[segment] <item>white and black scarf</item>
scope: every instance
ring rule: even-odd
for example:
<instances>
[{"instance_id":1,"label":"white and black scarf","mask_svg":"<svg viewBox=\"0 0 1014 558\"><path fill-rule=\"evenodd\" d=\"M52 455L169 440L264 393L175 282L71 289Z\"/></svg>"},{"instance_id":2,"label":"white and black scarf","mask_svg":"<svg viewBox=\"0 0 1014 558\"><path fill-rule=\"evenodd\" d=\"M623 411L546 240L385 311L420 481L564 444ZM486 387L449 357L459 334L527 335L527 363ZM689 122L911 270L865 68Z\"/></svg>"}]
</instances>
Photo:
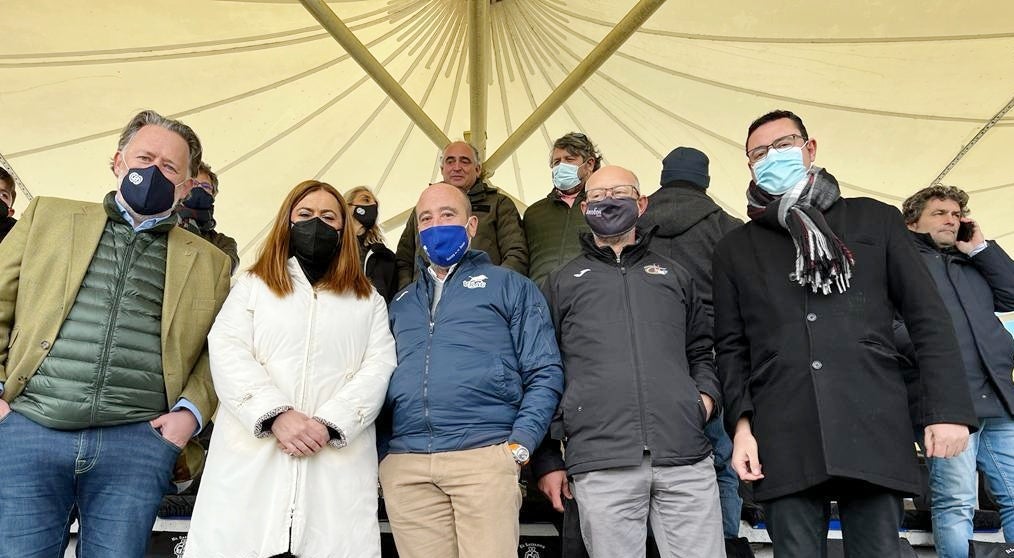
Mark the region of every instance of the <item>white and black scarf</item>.
<instances>
[{"instance_id":1,"label":"white and black scarf","mask_svg":"<svg viewBox=\"0 0 1014 558\"><path fill-rule=\"evenodd\" d=\"M788 231L793 240L796 251L795 270L789 274L790 280L804 286L809 285L813 293L831 294L833 286L842 294L849 288L854 260L852 253L830 228L822 214L840 198L840 190L836 179L822 168L813 166L808 172L806 179L781 196L774 196L761 189L752 181L747 189L748 215L752 220L773 221Z\"/></svg>"}]
</instances>

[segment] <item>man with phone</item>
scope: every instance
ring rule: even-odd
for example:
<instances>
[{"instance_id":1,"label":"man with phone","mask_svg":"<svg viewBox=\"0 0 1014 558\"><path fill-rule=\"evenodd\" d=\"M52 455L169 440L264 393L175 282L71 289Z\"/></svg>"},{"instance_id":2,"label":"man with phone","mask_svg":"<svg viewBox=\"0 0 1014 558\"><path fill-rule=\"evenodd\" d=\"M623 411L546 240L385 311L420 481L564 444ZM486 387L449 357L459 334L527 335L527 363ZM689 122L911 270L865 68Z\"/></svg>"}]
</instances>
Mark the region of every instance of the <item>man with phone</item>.
<instances>
[{"instance_id":1,"label":"man with phone","mask_svg":"<svg viewBox=\"0 0 1014 558\"><path fill-rule=\"evenodd\" d=\"M903 213L914 242L931 274L952 320L959 344L966 378L979 422L979 430L970 436L967 449L952 459L929 458L933 529L937 551L941 557L967 557L977 493L976 468L984 473L990 489L1000 506L1005 540L1014 542L1014 485L1010 480L1014 474L1014 340L994 313L1014 311L1014 262L1000 246L987 240L976 222L968 217L968 193L952 186L934 185L919 191L904 202Z\"/></svg>"}]
</instances>

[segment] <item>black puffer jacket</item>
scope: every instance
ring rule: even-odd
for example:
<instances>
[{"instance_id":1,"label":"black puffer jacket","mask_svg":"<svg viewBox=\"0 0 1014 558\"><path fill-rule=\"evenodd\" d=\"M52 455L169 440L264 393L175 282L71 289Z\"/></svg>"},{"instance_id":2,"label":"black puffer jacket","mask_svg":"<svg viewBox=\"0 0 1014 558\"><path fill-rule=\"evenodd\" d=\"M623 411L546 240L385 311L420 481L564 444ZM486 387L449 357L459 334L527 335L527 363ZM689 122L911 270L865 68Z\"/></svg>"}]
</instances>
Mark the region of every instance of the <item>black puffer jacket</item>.
<instances>
[{"instance_id":1,"label":"black puffer jacket","mask_svg":"<svg viewBox=\"0 0 1014 558\"><path fill-rule=\"evenodd\" d=\"M742 225L742 221L725 212L700 188L688 182L676 181L665 185L650 196L647 210L640 220L639 229L648 230L658 226L650 246L652 251L674 260L689 271L696 282L699 295L706 305L709 316L713 316L712 305L712 255L717 242L730 231Z\"/></svg>"},{"instance_id":2,"label":"black puffer jacket","mask_svg":"<svg viewBox=\"0 0 1014 558\"><path fill-rule=\"evenodd\" d=\"M703 431L706 413L700 393L707 393L718 406L720 391L713 360L711 328L690 274L678 264L649 250L649 235L639 236L635 244L626 247L618 259L612 249L596 247L591 234L581 235L583 254L551 273L544 287L560 345L565 377L565 390L551 434L566 443L566 468L570 474L640 464L645 450L650 452L653 465L666 466L693 464L707 457L713 451ZM547 441L537 454L533 467L537 474L563 468L558 445Z\"/></svg>"}]
</instances>

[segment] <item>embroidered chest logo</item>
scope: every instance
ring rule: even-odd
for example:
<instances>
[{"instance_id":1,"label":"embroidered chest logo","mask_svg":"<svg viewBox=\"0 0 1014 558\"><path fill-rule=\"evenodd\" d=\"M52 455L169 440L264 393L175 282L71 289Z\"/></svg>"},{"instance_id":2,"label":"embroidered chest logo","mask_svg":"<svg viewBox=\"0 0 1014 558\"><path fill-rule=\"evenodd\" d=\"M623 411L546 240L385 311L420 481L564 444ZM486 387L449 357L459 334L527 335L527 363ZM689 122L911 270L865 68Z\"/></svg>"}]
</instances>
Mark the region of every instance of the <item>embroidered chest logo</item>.
<instances>
[{"instance_id":1,"label":"embroidered chest logo","mask_svg":"<svg viewBox=\"0 0 1014 558\"><path fill-rule=\"evenodd\" d=\"M477 276L471 276L467 279L462 282L463 286L468 289L485 288L487 276L483 275Z\"/></svg>"},{"instance_id":2,"label":"embroidered chest logo","mask_svg":"<svg viewBox=\"0 0 1014 558\"><path fill-rule=\"evenodd\" d=\"M136 172L131 172L128 177L128 179L131 183L135 185L139 185L143 180L142 176Z\"/></svg>"},{"instance_id":3,"label":"embroidered chest logo","mask_svg":"<svg viewBox=\"0 0 1014 558\"><path fill-rule=\"evenodd\" d=\"M644 271L649 274L656 275L664 275L668 274L669 270L665 267L658 264L651 264L643 267Z\"/></svg>"},{"instance_id":4,"label":"embroidered chest logo","mask_svg":"<svg viewBox=\"0 0 1014 558\"><path fill-rule=\"evenodd\" d=\"M579 278L586 274L591 269L589 268L585 268L583 269L577 273L573 274L574 277Z\"/></svg>"}]
</instances>

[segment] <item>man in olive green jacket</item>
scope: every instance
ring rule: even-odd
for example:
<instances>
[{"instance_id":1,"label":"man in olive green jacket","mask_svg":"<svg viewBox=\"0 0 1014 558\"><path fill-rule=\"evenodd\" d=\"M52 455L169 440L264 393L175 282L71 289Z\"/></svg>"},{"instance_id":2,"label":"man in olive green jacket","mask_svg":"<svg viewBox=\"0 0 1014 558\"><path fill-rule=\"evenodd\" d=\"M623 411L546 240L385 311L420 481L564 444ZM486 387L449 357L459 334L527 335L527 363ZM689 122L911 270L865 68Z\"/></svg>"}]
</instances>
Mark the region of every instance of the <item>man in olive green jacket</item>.
<instances>
[{"instance_id":1,"label":"man in olive green jacket","mask_svg":"<svg viewBox=\"0 0 1014 558\"><path fill-rule=\"evenodd\" d=\"M80 522L77 556L140 558L144 554L160 500L170 488L175 464L186 465L180 451L214 412L217 404L210 376L206 336L228 292L230 263L225 253L177 226L172 209L185 191L201 159L200 141L188 126L146 110L134 117L124 130L112 162L118 188L100 204L50 198L35 198L0 249L0 558L62 556L71 519L76 514Z\"/></svg>"},{"instance_id":2,"label":"man in olive green jacket","mask_svg":"<svg viewBox=\"0 0 1014 558\"><path fill-rule=\"evenodd\" d=\"M550 154L550 165L554 187L546 197L529 206L525 213L523 223L529 258L529 277L538 285L554 270L582 253L578 235L589 231L580 206L584 198L585 182L590 175L600 168L602 157L591 140L583 133L571 132L556 140Z\"/></svg>"},{"instance_id":3,"label":"man in olive green jacket","mask_svg":"<svg viewBox=\"0 0 1014 558\"><path fill-rule=\"evenodd\" d=\"M446 145L441 158L441 170L443 181L456 187L466 193L471 204L471 211L478 219L477 231L471 242L471 248L486 252L493 263L526 275L528 270L528 253L520 215L513 201L507 196L483 181L481 164L478 160L478 150L469 143L459 141ZM418 232L414 214L409 217L398 244L396 255L399 289L404 288L417 277L416 258L425 256L418 241Z\"/></svg>"}]
</instances>

